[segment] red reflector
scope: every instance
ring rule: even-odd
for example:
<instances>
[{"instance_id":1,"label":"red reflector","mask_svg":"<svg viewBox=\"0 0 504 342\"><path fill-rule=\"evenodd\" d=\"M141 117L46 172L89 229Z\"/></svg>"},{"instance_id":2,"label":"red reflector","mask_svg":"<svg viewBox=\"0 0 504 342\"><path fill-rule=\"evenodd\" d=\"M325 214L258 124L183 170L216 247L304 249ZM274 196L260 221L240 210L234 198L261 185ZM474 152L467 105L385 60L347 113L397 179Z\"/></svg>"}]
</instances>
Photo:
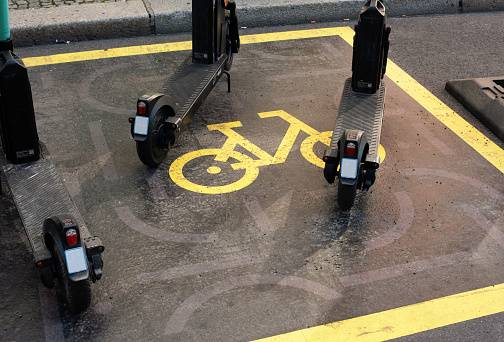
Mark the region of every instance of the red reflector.
<instances>
[{"instance_id":1,"label":"red reflector","mask_svg":"<svg viewBox=\"0 0 504 342\"><path fill-rule=\"evenodd\" d=\"M356 149L356 144L352 142L348 142L346 146L346 149L347 155L351 157L354 156Z\"/></svg>"},{"instance_id":2,"label":"red reflector","mask_svg":"<svg viewBox=\"0 0 504 342\"><path fill-rule=\"evenodd\" d=\"M145 115L146 113L146 109L147 107L145 102L138 102L138 106L137 104L139 114L141 115Z\"/></svg>"},{"instance_id":3,"label":"red reflector","mask_svg":"<svg viewBox=\"0 0 504 342\"><path fill-rule=\"evenodd\" d=\"M78 235L76 230L74 229L68 229L66 232L66 239L69 246L73 246L77 244Z\"/></svg>"}]
</instances>

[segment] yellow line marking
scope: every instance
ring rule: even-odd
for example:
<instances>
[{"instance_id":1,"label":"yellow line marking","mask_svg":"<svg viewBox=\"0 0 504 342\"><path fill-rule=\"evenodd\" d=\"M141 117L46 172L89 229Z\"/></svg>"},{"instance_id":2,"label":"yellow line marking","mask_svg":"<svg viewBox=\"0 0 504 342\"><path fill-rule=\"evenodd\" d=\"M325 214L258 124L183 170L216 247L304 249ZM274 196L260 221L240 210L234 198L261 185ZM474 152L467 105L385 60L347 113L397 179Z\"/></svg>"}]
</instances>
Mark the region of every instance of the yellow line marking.
<instances>
[{"instance_id":1,"label":"yellow line marking","mask_svg":"<svg viewBox=\"0 0 504 342\"><path fill-rule=\"evenodd\" d=\"M81 61L85 61L118 57L123 57L147 54L189 50L192 46L190 41L181 42L149 45L127 47L88 51L36 57L23 58L23 61L26 67L30 67L66 63Z\"/></svg>"},{"instance_id":2,"label":"yellow line marking","mask_svg":"<svg viewBox=\"0 0 504 342\"><path fill-rule=\"evenodd\" d=\"M490 140L473 126L461 117L395 64L389 60L387 66L387 76L394 82L435 117L439 120L493 165L502 173L504 173L504 150Z\"/></svg>"},{"instance_id":3,"label":"yellow line marking","mask_svg":"<svg viewBox=\"0 0 504 342\"><path fill-rule=\"evenodd\" d=\"M185 41L183 42L167 43L127 47L88 51L36 57L22 58L26 67L30 67L83 61L119 57L123 57L168 52L191 50L192 46L192 41ZM290 40L311 38L340 35L349 30L353 32L349 27L341 27L339 28L331 28L308 30L280 32L281 33L270 33L251 35L247 35L240 38L242 44L248 44Z\"/></svg>"},{"instance_id":4,"label":"yellow line marking","mask_svg":"<svg viewBox=\"0 0 504 342\"><path fill-rule=\"evenodd\" d=\"M312 29L308 30L288 31L284 32L250 35L240 38L243 44L248 44L270 42L289 40L305 39L310 38L315 38L331 36L341 36L345 35L352 34L352 41L354 31L348 27L337 27L333 28Z\"/></svg>"},{"instance_id":5,"label":"yellow line marking","mask_svg":"<svg viewBox=\"0 0 504 342\"><path fill-rule=\"evenodd\" d=\"M284 334L258 340L254 342L331 342L336 341L369 342L384 341L474 319L498 313L504 312L504 284L493 286L441 298L377 313Z\"/></svg>"}]
</instances>

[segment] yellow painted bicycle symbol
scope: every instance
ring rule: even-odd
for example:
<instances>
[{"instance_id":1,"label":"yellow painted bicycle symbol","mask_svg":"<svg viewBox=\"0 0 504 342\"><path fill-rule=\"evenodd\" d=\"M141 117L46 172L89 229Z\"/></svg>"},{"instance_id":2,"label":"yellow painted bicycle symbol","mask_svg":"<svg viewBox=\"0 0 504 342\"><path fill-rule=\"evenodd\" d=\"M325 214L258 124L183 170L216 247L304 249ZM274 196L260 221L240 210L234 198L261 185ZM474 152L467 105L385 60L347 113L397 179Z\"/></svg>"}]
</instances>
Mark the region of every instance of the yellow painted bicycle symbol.
<instances>
[{"instance_id":1,"label":"yellow painted bicycle symbol","mask_svg":"<svg viewBox=\"0 0 504 342\"><path fill-rule=\"evenodd\" d=\"M284 111L283 110L258 113L260 118L266 118L279 117L286 121L290 124L288 129L281 142L279 147L273 156L268 153L232 129L242 127L242 123L238 121L206 126L209 130L219 131L228 137L221 148L205 149L190 152L177 158L170 166L169 173L172 180L179 186L190 191L207 194L221 194L236 191L244 188L251 184L258 176L260 166L279 164L285 162L300 132L303 131L309 135L301 144L300 151L304 158L320 168L324 167L323 161L313 153L313 148L316 143L320 142L328 146L330 142L332 131L320 132L316 130ZM194 183L184 176L184 167L196 158L214 156L212 165L207 167L206 172L210 175L216 175L222 173L222 168L217 164L227 163L230 158L238 161L230 165L233 170L245 170L244 174L239 179L228 184L204 185ZM258 158L258 160L235 150L238 145L245 149ZM380 145L381 160L385 158L385 152Z\"/></svg>"}]
</instances>

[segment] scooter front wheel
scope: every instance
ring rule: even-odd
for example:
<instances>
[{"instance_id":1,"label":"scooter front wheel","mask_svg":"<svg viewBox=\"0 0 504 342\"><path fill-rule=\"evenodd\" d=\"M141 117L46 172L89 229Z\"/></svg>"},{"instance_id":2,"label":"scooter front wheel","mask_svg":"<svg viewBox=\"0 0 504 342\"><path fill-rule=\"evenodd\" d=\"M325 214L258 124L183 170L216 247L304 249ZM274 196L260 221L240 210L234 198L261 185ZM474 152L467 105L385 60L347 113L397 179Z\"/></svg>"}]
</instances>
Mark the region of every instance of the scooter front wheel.
<instances>
[{"instance_id":1,"label":"scooter front wheel","mask_svg":"<svg viewBox=\"0 0 504 342\"><path fill-rule=\"evenodd\" d=\"M227 59L225 63L224 70L229 71L230 71L232 65L233 59L233 43L230 38L230 23L228 18L226 18L225 27L225 36L226 40L225 47L227 55Z\"/></svg>"},{"instance_id":2,"label":"scooter front wheel","mask_svg":"<svg viewBox=\"0 0 504 342\"><path fill-rule=\"evenodd\" d=\"M136 141L137 153L142 163L150 167L157 167L164 159L167 153L167 146L163 142L163 128L165 121L168 116L168 112L164 109L160 109L149 122L149 127L147 139L144 141Z\"/></svg>"},{"instance_id":3,"label":"scooter front wheel","mask_svg":"<svg viewBox=\"0 0 504 342\"><path fill-rule=\"evenodd\" d=\"M60 253L56 244L54 244L53 253L56 271L64 298L69 308L72 313L79 313L85 310L90 306L91 300L91 290L89 278L75 282L70 280L65 262L62 255Z\"/></svg>"},{"instance_id":4,"label":"scooter front wheel","mask_svg":"<svg viewBox=\"0 0 504 342\"><path fill-rule=\"evenodd\" d=\"M346 211L351 209L355 201L357 189L357 183L353 185L345 185L341 183L341 181L338 182L338 186L337 201L339 206L342 210Z\"/></svg>"}]
</instances>

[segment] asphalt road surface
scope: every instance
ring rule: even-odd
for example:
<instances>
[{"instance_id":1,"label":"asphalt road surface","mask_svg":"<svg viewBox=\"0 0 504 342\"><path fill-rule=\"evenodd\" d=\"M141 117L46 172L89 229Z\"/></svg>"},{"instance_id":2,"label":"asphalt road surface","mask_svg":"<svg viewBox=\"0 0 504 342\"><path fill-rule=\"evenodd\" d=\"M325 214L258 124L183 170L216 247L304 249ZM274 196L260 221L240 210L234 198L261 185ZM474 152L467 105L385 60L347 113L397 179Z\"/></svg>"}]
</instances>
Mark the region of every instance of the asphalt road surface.
<instances>
[{"instance_id":1,"label":"asphalt road surface","mask_svg":"<svg viewBox=\"0 0 504 342\"><path fill-rule=\"evenodd\" d=\"M11 341L249 341L370 315L488 287L504 284L503 144L443 89L445 82L451 79L504 76L502 64L504 33L500 28L504 12L390 19L392 30L385 113L381 143L386 155L371 191L358 194L353 210L345 212L336 205L336 186L325 182L319 158L325 148L324 142L333 127L344 81L351 75L351 22L240 30L244 43L231 69L231 94L224 80L216 86L176 145L157 169L149 169L139 161L127 118L134 115L136 100L141 94L157 91L188 54L188 50L59 63L51 62L29 68L40 139L47 147L89 229L105 243L103 279L92 286L93 299L89 310L76 317L58 299L58 291L45 289L39 281L19 216L5 183L0 201L0 340ZM396 334L400 341L504 341L502 300L491 305L496 314L454 324L440 322L445 327L416 334ZM15 49L28 65L34 57L117 48L190 41L190 35L172 35L42 46ZM215 161L215 155L225 144L238 143L227 161ZM231 165L249 158L261 160L252 170L233 169ZM414 323L431 314L414 306L412 316L404 315L404 321ZM432 97L422 95L420 83ZM441 102L455 111L447 114ZM182 168L182 178L172 170ZM460 306L469 295L460 295Z\"/></svg>"}]
</instances>

